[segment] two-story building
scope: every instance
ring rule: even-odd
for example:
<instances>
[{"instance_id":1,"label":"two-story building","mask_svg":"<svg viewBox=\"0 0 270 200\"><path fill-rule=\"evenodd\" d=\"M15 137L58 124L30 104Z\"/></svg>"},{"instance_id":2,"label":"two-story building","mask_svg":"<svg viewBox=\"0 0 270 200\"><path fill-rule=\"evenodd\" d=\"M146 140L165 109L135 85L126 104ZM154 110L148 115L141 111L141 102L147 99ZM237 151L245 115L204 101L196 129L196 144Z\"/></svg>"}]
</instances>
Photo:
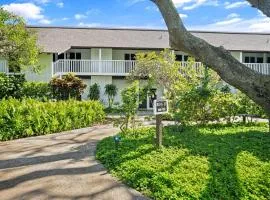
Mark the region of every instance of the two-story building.
<instances>
[{"instance_id":1,"label":"two-story building","mask_svg":"<svg viewBox=\"0 0 270 200\"><path fill-rule=\"evenodd\" d=\"M128 85L126 78L131 70L135 67L135 56L136 52L159 51L169 48L169 38L168 31L164 30L130 29L104 28L40 27L29 26L28 28L35 31L38 36L38 44L41 48L43 53L40 56L40 63L44 69L38 74L25 71L26 79L30 81L44 81L49 82L53 76L62 76L70 72L74 73L85 81L88 86L95 83L99 83L101 90L101 100L106 103L107 100L104 94L104 85L114 83L118 89L118 94L114 102L121 102L120 91ZM221 46L230 51L233 56L241 62L259 73L270 75L270 33L244 33L222 32L192 31L194 35L205 40L215 46ZM189 58L186 53L179 51L174 51L176 55L176 59L184 63ZM0 64L0 71L8 73L8 63L3 60ZM150 98L143 107L149 109L152 107ZM86 89L83 98L87 98L88 89ZM198 67L202 63L196 63Z\"/></svg>"}]
</instances>

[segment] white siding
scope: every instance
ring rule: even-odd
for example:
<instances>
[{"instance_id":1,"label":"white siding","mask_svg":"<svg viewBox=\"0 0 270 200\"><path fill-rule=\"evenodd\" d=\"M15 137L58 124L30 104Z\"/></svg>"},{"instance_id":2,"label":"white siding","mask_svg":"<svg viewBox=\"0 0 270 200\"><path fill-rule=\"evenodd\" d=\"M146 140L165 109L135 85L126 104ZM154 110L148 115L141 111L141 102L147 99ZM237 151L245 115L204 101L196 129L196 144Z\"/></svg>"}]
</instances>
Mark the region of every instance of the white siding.
<instances>
[{"instance_id":1,"label":"white siding","mask_svg":"<svg viewBox=\"0 0 270 200\"><path fill-rule=\"evenodd\" d=\"M112 60L112 49L110 48L101 48L101 59L104 60ZM91 51L91 59L94 60L99 60L99 52L100 48L92 48Z\"/></svg>"},{"instance_id":2,"label":"white siding","mask_svg":"<svg viewBox=\"0 0 270 200\"><path fill-rule=\"evenodd\" d=\"M105 85L108 84L112 84L112 76L91 76L91 85L95 83L97 83L100 87L100 100L106 105L108 105L108 100L106 95L105 94Z\"/></svg>"},{"instance_id":3,"label":"white siding","mask_svg":"<svg viewBox=\"0 0 270 200\"><path fill-rule=\"evenodd\" d=\"M135 54L141 52L152 52L148 50L149 51L145 50L125 50L119 49L115 49L113 50L112 51L112 59L115 60L125 60L125 54L129 53L130 54Z\"/></svg>"},{"instance_id":4,"label":"white siding","mask_svg":"<svg viewBox=\"0 0 270 200\"><path fill-rule=\"evenodd\" d=\"M117 94L115 98L115 103L117 103L121 104L122 102L121 98L121 94L122 90L129 86L130 82L126 79L113 79L112 82L115 86L116 84L116 86L118 90Z\"/></svg>"},{"instance_id":5,"label":"white siding","mask_svg":"<svg viewBox=\"0 0 270 200\"><path fill-rule=\"evenodd\" d=\"M25 71L25 76L27 81L36 81L49 82L51 80L52 76L52 64L53 58L52 54L41 54L39 57L39 64L40 64L42 69L39 73L35 73L30 71L29 70Z\"/></svg>"}]
</instances>

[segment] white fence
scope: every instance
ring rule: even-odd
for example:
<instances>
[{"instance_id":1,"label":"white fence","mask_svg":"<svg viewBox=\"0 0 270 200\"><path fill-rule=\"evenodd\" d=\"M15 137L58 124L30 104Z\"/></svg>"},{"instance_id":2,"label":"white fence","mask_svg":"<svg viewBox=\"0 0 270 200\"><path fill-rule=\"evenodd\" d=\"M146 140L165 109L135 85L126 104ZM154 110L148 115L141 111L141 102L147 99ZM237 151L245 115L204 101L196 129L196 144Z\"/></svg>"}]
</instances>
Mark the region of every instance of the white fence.
<instances>
[{"instance_id":1,"label":"white fence","mask_svg":"<svg viewBox=\"0 0 270 200\"><path fill-rule=\"evenodd\" d=\"M97 74L104 75L126 75L132 71L134 69L135 65L135 61L115 60L59 60L54 63L53 64L53 74L74 73L81 75L99 75Z\"/></svg>"},{"instance_id":2,"label":"white fence","mask_svg":"<svg viewBox=\"0 0 270 200\"><path fill-rule=\"evenodd\" d=\"M261 74L270 75L270 63L244 63L246 66L255 71Z\"/></svg>"}]
</instances>

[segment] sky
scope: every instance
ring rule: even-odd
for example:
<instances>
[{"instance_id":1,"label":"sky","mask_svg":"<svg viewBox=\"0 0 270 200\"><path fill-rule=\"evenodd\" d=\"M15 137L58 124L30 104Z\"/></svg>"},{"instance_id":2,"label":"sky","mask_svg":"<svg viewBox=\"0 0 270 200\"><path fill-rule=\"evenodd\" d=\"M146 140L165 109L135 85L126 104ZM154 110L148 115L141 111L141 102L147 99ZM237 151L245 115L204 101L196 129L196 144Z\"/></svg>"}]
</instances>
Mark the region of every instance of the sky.
<instances>
[{"instance_id":1,"label":"sky","mask_svg":"<svg viewBox=\"0 0 270 200\"><path fill-rule=\"evenodd\" d=\"M4 9L24 17L28 25L51 26L105 27L122 28L136 28L159 29L166 29L166 26L158 9L150 0L0 0L1 5ZM244 0L173 0L182 19L186 27L190 30L223 31L240 32L270 32L270 19L265 16L259 11L251 6Z\"/></svg>"}]
</instances>

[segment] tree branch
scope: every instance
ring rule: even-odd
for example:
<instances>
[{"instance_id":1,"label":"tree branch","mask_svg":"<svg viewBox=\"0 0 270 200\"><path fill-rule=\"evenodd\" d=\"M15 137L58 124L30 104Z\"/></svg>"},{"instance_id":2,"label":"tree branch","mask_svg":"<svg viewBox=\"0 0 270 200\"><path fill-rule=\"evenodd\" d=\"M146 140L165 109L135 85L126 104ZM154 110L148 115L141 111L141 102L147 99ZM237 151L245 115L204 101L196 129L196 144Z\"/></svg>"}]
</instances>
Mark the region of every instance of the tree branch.
<instances>
[{"instance_id":1,"label":"tree branch","mask_svg":"<svg viewBox=\"0 0 270 200\"><path fill-rule=\"evenodd\" d=\"M253 7L257 8L258 9L263 12L266 16L270 17L270 0L247 0L252 6Z\"/></svg>"},{"instance_id":2,"label":"tree branch","mask_svg":"<svg viewBox=\"0 0 270 200\"><path fill-rule=\"evenodd\" d=\"M252 70L247 67L234 58L231 54L222 47L216 47L211 45L205 41L201 39L194 36L186 30L178 13L172 1L173 0L152 0L158 7L165 21L168 28L170 43L171 47L176 50L181 50L186 52L198 59L218 73L222 79L233 86L237 88L246 94L257 103L260 105L270 114L270 76L264 75L259 74Z\"/></svg>"}]
</instances>

